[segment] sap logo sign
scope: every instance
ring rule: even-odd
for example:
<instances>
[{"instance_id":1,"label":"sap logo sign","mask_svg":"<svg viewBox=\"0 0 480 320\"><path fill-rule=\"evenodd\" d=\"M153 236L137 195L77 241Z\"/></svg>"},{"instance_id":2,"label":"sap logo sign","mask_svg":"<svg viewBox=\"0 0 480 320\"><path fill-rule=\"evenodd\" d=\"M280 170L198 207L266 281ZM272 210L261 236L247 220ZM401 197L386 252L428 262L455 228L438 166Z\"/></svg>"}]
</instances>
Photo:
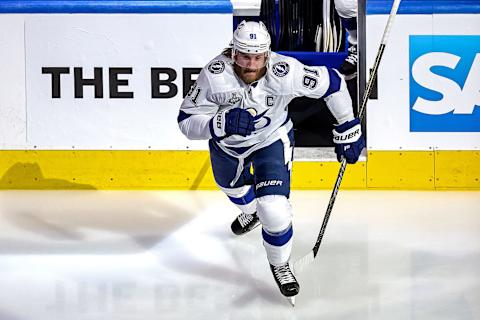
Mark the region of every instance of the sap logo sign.
<instances>
[{"instance_id":1,"label":"sap logo sign","mask_svg":"<svg viewBox=\"0 0 480 320\"><path fill-rule=\"evenodd\" d=\"M410 48L409 62L410 66L410 131L415 132L480 132L480 36L423 36L410 36L409 42Z\"/></svg>"},{"instance_id":2,"label":"sap logo sign","mask_svg":"<svg viewBox=\"0 0 480 320\"><path fill-rule=\"evenodd\" d=\"M439 64L450 69L455 69L462 57L453 54L442 52L431 52L420 57L413 63L412 70L412 76L417 83L424 87L444 94L439 101L433 101L418 97L412 108L416 111L428 114L445 114L453 111L454 114L472 114L476 104L480 104L480 53L476 54L475 58L464 83L463 88L453 80L431 72L431 68Z\"/></svg>"}]
</instances>

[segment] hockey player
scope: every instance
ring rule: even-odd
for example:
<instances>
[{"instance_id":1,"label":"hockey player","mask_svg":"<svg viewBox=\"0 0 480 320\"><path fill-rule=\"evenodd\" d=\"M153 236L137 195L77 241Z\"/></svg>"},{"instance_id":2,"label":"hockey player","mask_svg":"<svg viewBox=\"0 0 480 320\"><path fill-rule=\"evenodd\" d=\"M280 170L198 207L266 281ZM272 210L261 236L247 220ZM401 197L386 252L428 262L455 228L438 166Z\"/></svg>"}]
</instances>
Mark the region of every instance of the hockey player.
<instances>
[{"instance_id":1,"label":"hockey player","mask_svg":"<svg viewBox=\"0 0 480 320\"><path fill-rule=\"evenodd\" d=\"M339 70L344 76L346 80L350 80L356 77L357 73L357 64L358 60L357 49L357 0L335 0L335 7L338 14L341 18L342 24L348 32L349 35L347 40L349 44L348 49L348 54L345 60L341 66L340 66Z\"/></svg>"},{"instance_id":2,"label":"hockey player","mask_svg":"<svg viewBox=\"0 0 480 320\"><path fill-rule=\"evenodd\" d=\"M308 67L293 58L270 52L270 36L263 23L242 21L234 32L232 45L206 65L181 105L178 120L180 130L190 139L208 139L212 167L215 180L219 187L242 212L232 223L231 228L236 235L244 234L261 223L263 240L271 271L282 294L291 298L299 293L299 285L289 266L289 262L292 246L292 210L289 202L290 186L290 176L293 154L293 136L292 123L288 115L288 104L295 97L304 96L323 99L339 124L333 130L336 154L339 160L344 156L349 163L356 162L364 145L359 119L354 118L351 99L342 76L336 70L324 67Z\"/></svg>"}]
</instances>

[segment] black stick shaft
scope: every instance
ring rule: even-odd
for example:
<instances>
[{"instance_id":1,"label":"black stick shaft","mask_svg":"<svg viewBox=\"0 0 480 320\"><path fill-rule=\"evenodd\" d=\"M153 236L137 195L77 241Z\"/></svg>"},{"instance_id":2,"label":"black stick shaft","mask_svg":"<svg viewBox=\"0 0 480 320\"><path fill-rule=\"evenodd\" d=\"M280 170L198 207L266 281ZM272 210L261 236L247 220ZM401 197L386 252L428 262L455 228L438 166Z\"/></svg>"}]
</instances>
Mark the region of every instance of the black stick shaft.
<instances>
[{"instance_id":1,"label":"black stick shaft","mask_svg":"<svg viewBox=\"0 0 480 320\"><path fill-rule=\"evenodd\" d=\"M378 72L378 68L383 55L392 24L400 3L400 0L395 0L381 41L369 80L365 91L363 97L358 116L362 120L363 119L369 97ZM346 158L342 159L339 171L328 205L322 224L322 225L315 244L313 248L313 255L316 257L322 240L337 196L346 168Z\"/></svg>"},{"instance_id":2,"label":"black stick shaft","mask_svg":"<svg viewBox=\"0 0 480 320\"><path fill-rule=\"evenodd\" d=\"M331 195L318 237L313 249L314 256L315 258L317 254L331 214L341 183L342 182L347 163L345 158L342 160L338 175ZM382 57L386 45L382 43L378 51L372 71L371 75L367 84L366 90L365 90L361 106L359 112L359 116L360 120L362 120L366 109L366 105L372 89L378 71L378 67Z\"/></svg>"}]
</instances>

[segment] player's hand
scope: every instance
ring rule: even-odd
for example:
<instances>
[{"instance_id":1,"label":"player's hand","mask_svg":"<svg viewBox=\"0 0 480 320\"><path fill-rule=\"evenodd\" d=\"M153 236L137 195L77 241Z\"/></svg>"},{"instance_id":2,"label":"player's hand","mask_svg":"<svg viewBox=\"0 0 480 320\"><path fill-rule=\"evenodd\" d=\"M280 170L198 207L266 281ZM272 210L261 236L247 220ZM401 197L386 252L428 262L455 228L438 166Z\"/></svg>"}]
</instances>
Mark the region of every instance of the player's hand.
<instances>
[{"instance_id":1,"label":"player's hand","mask_svg":"<svg viewBox=\"0 0 480 320\"><path fill-rule=\"evenodd\" d=\"M254 123L255 118L253 117L251 113L243 109L238 108L234 108L229 110L223 111L216 114L210 121L210 131L214 139L219 140L226 137L233 135L240 135L244 137L248 136L255 130Z\"/></svg>"},{"instance_id":2,"label":"player's hand","mask_svg":"<svg viewBox=\"0 0 480 320\"><path fill-rule=\"evenodd\" d=\"M354 120L346 122L340 125L336 126L333 130L333 141L335 144L335 152L337 156L337 160L340 161L344 158L346 159L347 163L352 164L357 162L362 150L365 146L365 140L361 130L361 126L360 121L357 117Z\"/></svg>"}]
</instances>

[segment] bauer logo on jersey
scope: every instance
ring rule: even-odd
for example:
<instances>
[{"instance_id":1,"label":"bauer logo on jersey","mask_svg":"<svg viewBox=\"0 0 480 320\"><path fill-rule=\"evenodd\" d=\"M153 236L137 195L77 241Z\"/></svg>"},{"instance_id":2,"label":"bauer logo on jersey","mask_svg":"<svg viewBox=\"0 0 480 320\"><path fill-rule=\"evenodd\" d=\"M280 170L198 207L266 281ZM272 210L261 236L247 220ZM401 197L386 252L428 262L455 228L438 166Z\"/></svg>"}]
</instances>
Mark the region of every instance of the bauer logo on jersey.
<instances>
[{"instance_id":1,"label":"bauer logo on jersey","mask_svg":"<svg viewBox=\"0 0 480 320\"><path fill-rule=\"evenodd\" d=\"M289 64L285 62L278 62L273 65L272 70L275 75L279 77L283 77L288 74L290 67L289 69Z\"/></svg>"},{"instance_id":2,"label":"bauer logo on jersey","mask_svg":"<svg viewBox=\"0 0 480 320\"><path fill-rule=\"evenodd\" d=\"M208 65L208 69L211 73L215 74L219 74L223 72L225 68L225 64L223 61L219 60L214 60Z\"/></svg>"},{"instance_id":3,"label":"bauer logo on jersey","mask_svg":"<svg viewBox=\"0 0 480 320\"><path fill-rule=\"evenodd\" d=\"M480 36L473 35L463 36L447 35L443 36L425 35L412 36L409 38L410 52L409 62L410 70L410 132L480 132Z\"/></svg>"}]
</instances>

